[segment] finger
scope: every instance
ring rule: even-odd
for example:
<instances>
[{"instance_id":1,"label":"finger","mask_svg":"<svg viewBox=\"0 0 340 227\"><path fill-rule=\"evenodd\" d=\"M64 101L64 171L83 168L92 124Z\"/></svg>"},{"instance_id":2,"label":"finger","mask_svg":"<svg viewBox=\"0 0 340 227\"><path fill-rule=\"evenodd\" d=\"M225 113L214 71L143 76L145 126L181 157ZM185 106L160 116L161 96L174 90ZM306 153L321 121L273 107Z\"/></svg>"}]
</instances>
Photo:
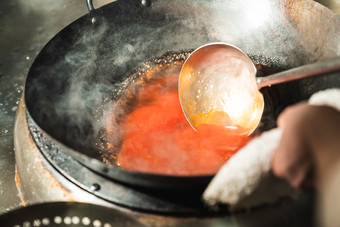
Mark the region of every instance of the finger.
<instances>
[{"instance_id":1,"label":"finger","mask_svg":"<svg viewBox=\"0 0 340 227\"><path fill-rule=\"evenodd\" d=\"M287 180L289 181L294 188L300 188L306 184L307 180L308 173L310 172L310 165L308 161L303 161L305 162L299 163L299 165L294 166L294 168L289 170L288 173Z\"/></svg>"},{"instance_id":2,"label":"finger","mask_svg":"<svg viewBox=\"0 0 340 227\"><path fill-rule=\"evenodd\" d=\"M295 119L297 115L299 115L304 112L305 108L308 108L308 103L304 102L300 102L300 103L294 105L286 108L279 116L277 120L277 124L280 128L284 128L287 122L289 122Z\"/></svg>"},{"instance_id":3,"label":"finger","mask_svg":"<svg viewBox=\"0 0 340 227\"><path fill-rule=\"evenodd\" d=\"M298 136L299 130L295 129L289 122L286 127L282 134L281 139L278 146L274 152L272 160L272 168L275 175L279 177L287 180L293 187L297 188L302 186L305 180L309 167L310 158L308 156L303 139Z\"/></svg>"},{"instance_id":4,"label":"finger","mask_svg":"<svg viewBox=\"0 0 340 227\"><path fill-rule=\"evenodd\" d=\"M312 184L311 179L307 179L308 175L310 171L311 167L308 160L304 161L301 161L297 163L295 162L286 162L278 156L275 156L272 161L272 169L275 175L280 178L287 180L291 185L292 187L296 188L300 188L308 184Z\"/></svg>"}]
</instances>

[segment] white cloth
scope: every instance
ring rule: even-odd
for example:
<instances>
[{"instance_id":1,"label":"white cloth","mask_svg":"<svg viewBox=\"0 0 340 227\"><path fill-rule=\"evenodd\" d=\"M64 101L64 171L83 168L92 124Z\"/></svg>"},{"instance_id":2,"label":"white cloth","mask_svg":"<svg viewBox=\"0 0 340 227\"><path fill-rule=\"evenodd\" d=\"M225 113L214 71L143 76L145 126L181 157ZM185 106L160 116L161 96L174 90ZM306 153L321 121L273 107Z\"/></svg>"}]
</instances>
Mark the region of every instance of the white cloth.
<instances>
[{"instance_id":1,"label":"white cloth","mask_svg":"<svg viewBox=\"0 0 340 227\"><path fill-rule=\"evenodd\" d=\"M299 193L291 187L288 183L283 180L277 178L272 174L270 164L273 152L279 142L281 135L281 130L276 128L263 133L260 137L255 138L233 156L219 171L210 183L203 194L203 199L206 203L211 205L219 203L228 204L231 210L248 208L277 201L280 197L296 197ZM313 94L308 103L312 105L328 106L332 107L340 111L340 89L335 88L322 91Z\"/></svg>"}]
</instances>

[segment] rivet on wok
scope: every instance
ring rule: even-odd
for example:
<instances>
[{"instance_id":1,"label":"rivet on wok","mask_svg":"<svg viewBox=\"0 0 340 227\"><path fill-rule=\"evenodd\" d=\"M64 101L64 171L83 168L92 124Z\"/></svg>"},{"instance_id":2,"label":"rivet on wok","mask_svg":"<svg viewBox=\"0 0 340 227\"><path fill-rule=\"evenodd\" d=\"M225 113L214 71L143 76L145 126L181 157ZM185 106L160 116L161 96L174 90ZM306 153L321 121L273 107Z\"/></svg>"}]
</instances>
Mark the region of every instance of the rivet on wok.
<instances>
[{"instance_id":1,"label":"rivet on wok","mask_svg":"<svg viewBox=\"0 0 340 227\"><path fill-rule=\"evenodd\" d=\"M96 18L94 16L91 20L91 23L94 24L96 23Z\"/></svg>"},{"instance_id":2,"label":"rivet on wok","mask_svg":"<svg viewBox=\"0 0 340 227\"><path fill-rule=\"evenodd\" d=\"M95 183L91 185L90 190L92 191L96 191L100 190L100 185L96 183Z\"/></svg>"}]
</instances>

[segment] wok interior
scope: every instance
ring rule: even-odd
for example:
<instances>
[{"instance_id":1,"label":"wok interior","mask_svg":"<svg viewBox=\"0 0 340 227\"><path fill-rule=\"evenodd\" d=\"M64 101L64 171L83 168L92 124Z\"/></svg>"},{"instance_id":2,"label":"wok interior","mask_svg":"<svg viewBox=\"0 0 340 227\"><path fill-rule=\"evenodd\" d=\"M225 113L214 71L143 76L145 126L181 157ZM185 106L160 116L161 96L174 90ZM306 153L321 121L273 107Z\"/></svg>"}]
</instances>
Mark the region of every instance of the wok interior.
<instances>
[{"instance_id":1,"label":"wok interior","mask_svg":"<svg viewBox=\"0 0 340 227\"><path fill-rule=\"evenodd\" d=\"M259 77L321 59L334 56L340 53L339 35L340 18L330 11L317 3L308 0L300 1L263 0L259 1L229 1L215 0L183 1L179 0L163 1L155 1L148 7L141 6L139 1L125 0L115 2L96 10L93 14L84 16L60 32L46 45L37 58L31 68L26 82L25 99L28 111L36 123L46 132L58 141L83 154L102 161L105 154L105 138L103 138L103 130L108 122L108 112L128 94L133 94L139 74L134 73L146 67L152 59L160 59L167 53L182 53L210 42L226 42L237 46L250 56L259 69ZM315 91L331 87L339 87L340 80L338 75L330 75L325 77L306 79L262 89L265 100L265 111L258 132L275 127L276 117L286 106L308 98ZM129 102L125 102L120 110L116 109L114 115L121 120L130 110ZM91 23L92 17L96 17L96 23ZM115 133L120 133L118 128Z\"/></svg>"}]
</instances>

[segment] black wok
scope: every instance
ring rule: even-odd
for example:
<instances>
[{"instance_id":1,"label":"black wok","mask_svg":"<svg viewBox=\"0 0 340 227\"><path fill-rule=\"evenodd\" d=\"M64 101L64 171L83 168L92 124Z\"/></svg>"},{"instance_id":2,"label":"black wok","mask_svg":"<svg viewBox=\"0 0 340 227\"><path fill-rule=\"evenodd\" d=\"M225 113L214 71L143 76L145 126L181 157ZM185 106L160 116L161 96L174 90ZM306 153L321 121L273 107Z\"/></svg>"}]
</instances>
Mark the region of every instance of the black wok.
<instances>
[{"instance_id":1,"label":"black wok","mask_svg":"<svg viewBox=\"0 0 340 227\"><path fill-rule=\"evenodd\" d=\"M66 153L75 158L85 166L111 179L137 186L167 189L188 189L197 188L204 189L213 175L199 176L176 176L145 173L124 170L115 165L104 162L106 140L104 127L107 122L108 112L116 110L113 124L118 123L129 112L129 106L124 106L120 109L114 109L118 101L125 98L127 89L133 93L137 88L134 84L138 77L137 71L147 68L146 62L160 58L168 53L174 54L192 50L206 43L213 42L226 42L236 45L246 52L257 65L261 76L321 59L338 55L340 51L340 17L321 5L309 0L261 0L257 1L247 0L242 1L232 0L202 0L194 1L172 0L147 1L133 0L119 0L100 8L94 9L65 28L47 43L35 60L29 71L25 86L25 99L27 114L41 131ZM306 99L314 92L326 88L340 86L340 77L336 75L328 75L321 78L306 79L264 89L266 108L259 131L275 127L275 119L283 108L293 103ZM117 127L117 139L121 133Z\"/></svg>"}]
</instances>

